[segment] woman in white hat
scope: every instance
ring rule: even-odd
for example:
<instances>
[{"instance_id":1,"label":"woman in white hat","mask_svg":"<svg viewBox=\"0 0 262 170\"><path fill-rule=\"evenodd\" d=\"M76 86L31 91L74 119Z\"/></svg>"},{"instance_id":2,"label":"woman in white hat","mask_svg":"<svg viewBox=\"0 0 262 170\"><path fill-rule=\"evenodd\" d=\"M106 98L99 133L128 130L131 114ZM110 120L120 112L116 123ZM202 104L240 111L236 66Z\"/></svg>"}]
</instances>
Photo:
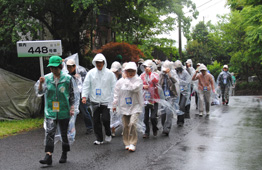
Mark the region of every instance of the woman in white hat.
<instances>
[{"instance_id":1,"label":"woman in white hat","mask_svg":"<svg viewBox=\"0 0 262 170\"><path fill-rule=\"evenodd\" d=\"M193 81L198 80L198 85L199 103L199 116L203 116L204 107L204 103L205 101L206 111L206 116L209 116L210 106L210 101L211 89L215 94L215 91L214 82L212 77L211 74L207 73L207 67L203 64L201 64L197 69L195 74L193 75L192 79ZM200 71L202 73L198 74L196 74Z\"/></svg>"}]
</instances>

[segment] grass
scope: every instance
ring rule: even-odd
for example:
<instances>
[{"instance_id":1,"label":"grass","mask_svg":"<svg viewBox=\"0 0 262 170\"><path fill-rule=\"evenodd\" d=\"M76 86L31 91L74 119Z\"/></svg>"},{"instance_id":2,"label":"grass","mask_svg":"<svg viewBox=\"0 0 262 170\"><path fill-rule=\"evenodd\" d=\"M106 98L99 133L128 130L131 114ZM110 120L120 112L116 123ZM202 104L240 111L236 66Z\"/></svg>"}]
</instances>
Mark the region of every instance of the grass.
<instances>
[{"instance_id":1,"label":"grass","mask_svg":"<svg viewBox=\"0 0 262 170\"><path fill-rule=\"evenodd\" d=\"M28 131L34 129L39 128L43 126L43 123L44 119L42 118L36 118L32 119L17 120L7 121L0 121L0 138L3 138L11 135L15 135L21 132Z\"/></svg>"}]
</instances>

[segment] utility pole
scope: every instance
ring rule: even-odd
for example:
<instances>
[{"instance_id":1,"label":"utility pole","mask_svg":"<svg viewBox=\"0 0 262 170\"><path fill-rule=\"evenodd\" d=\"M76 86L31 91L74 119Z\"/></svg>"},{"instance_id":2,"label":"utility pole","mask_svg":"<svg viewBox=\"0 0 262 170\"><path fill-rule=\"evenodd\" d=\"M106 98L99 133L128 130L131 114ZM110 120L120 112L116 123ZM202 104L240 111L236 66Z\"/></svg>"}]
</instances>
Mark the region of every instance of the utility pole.
<instances>
[{"instance_id":1,"label":"utility pole","mask_svg":"<svg viewBox=\"0 0 262 170\"><path fill-rule=\"evenodd\" d=\"M181 60L182 58L182 43L181 30L181 18L180 15L178 19L179 25L179 54Z\"/></svg>"}]
</instances>

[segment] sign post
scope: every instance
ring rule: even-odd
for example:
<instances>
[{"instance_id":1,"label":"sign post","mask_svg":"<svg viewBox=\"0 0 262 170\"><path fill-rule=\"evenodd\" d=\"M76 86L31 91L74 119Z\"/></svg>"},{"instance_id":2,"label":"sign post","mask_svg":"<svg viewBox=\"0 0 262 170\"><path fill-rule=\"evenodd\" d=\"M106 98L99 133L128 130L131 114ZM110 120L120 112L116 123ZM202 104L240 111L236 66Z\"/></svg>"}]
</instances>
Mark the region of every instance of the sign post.
<instances>
[{"instance_id":1,"label":"sign post","mask_svg":"<svg viewBox=\"0 0 262 170\"><path fill-rule=\"evenodd\" d=\"M49 56L56 55L61 56L62 54L62 47L61 40L45 40L41 41L18 41L17 44L17 49L18 57L39 57L40 65L41 76L44 76L43 61L43 57L45 56Z\"/></svg>"}]
</instances>

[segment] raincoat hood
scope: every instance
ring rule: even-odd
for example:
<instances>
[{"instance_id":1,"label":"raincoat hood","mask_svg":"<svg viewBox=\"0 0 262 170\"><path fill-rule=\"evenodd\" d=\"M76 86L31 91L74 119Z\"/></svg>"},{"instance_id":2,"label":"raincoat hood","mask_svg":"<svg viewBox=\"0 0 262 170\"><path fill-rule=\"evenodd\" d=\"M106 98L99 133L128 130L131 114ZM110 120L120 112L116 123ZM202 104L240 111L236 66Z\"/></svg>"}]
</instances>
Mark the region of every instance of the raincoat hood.
<instances>
[{"instance_id":1,"label":"raincoat hood","mask_svg":"<svg viewBox=\"0 0 262 170\"><path fill-rule=\"evenodd\" d=\"M170 69L171 71L172 67L171 62L167 60L162 64L161 71L167 71L165 70Z\"/></svg>"},{"instance_id":2,"label":"raincoat hood","mask_svg":"<svg viewBox=\"0 0 262 170\"><path fill-rule=\"evenodd\" d=\"M191 59L187 59L186 64L190 64L191 66L190 67L194 66L193 65L193 63Z\"/></svg>"},{"instance_id":3,"label":"raincoat hood","mask_svg":"<svg viewBox=\"0 0 262 170\"><path fill-rule=\"evenodd\" d=\"M104 65L102 70L104 70L107 66L107 62L105 57L102 53L98 53L100 54L97 54L94 58L92 62L92 63L96 68L96 61L101 61L99 62L104 61Z\"/></svg>"}]
</instances>

